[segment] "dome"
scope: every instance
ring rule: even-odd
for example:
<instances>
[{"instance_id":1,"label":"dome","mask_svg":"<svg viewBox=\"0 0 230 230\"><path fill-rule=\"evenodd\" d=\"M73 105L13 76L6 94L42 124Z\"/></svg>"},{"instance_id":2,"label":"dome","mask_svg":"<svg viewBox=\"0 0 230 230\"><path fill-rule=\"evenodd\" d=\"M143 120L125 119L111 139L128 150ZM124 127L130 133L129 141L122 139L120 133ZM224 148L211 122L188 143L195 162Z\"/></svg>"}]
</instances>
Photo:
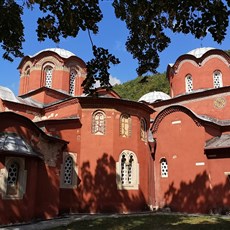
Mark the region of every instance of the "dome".
<instances>
[{"instance_id":1,"label":"dome","mask_svg":"<svg viewBox=\"0 0 230 230\"><path fill-rule=\"evenodd\" d=\"M200 48L197 48L193 50L192 50L186 54L189 54L195 56L197 58L199 58L203 56L206 52L210 50L215 49L216 48L208 47L204 47Z\"/></svg>"},{"instance_id":2,"label":"dome","mask_svg":"<svg viewBox=\"0 0 230 230\"><path fill-rule=\"evenodd\" d=\"M64 58L68 58L72 56L76 56L76 55L69 51L64 49L58 48L50 48L42 50L31 56L30 56L31 58L34 57L43 52L50 51L54 52L60 56L60 57Z\"/></svg>"},{"instance_id":3,"label":"dome","mask_svg":"<svg viewBox=\"0 0 230 230\"><path fill-rule=\"evenodd\" d=\"M170 96L163 92L157 91L152 91L154 92L150 92L142 96L138 101L138 102L142 102L153 103L157 101L159 101L166 100L171 98Z\"/></svg>"}]
</instances>

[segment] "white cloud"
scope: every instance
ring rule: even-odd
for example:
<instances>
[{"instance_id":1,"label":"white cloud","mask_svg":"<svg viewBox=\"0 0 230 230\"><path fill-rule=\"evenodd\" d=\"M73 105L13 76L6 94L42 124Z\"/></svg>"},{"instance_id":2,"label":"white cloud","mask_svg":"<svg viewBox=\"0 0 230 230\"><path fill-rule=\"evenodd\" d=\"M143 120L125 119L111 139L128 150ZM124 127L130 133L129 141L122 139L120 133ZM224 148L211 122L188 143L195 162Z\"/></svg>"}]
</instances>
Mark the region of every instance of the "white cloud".
<instances>
[{"instance_id":1,"label":"white cloud","mask_svg":"<svg viewBox=\"0 0 230 230\"><path fill-rule=\"evenodd\" d=\"M119 84L121 84L121 81L117 78L110 75L110 84L113 86ZM100 82L98 81L96 81L95 88L101 87L100 86Z\"/></svg>"},{"instance_id":2,"label":"white cloud","mask_svg":"<svg viewBox=\"0 0 230 230\"><path fill-rule=\"evenodd\" d=\"M110 83L113 87L113 85L121 84L121 82L118 78L114 77L113 78L110 74Z\"/></svg>"}]
</instances>

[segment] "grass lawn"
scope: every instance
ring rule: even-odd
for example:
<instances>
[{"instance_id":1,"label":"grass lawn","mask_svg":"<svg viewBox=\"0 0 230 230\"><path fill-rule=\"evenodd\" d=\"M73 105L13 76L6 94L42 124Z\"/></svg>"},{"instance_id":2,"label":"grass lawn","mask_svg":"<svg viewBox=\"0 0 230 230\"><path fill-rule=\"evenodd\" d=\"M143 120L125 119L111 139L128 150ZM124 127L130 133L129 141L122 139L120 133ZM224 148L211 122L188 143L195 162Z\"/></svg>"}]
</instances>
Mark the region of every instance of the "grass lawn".
<instances>
[{"instance_id":1,"label":"grass lawn","mask_svg":"<svg viewBox=\"0 0 230 230\"><path fill-rule=\"evenodd\" d=\"M188 215L166 214L147 214L145 215L137 215L100 217L81 219L74 222L68 225L68 226L53 228L53 230L87 230L89 229L96 230L156 230L205 230L230 230L230 216L220 216L198 215Z\"/></svg>"}]
</instances>

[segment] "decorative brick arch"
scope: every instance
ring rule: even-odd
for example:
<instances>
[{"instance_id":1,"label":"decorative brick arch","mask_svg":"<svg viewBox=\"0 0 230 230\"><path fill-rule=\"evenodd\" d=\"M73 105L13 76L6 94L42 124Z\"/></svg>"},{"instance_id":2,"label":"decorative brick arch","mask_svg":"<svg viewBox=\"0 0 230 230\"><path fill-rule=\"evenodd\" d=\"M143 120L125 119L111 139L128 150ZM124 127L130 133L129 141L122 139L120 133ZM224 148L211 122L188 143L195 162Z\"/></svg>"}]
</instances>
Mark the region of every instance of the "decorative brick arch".
<instances>
[{"instance_id":1,"label":"decorative brick arch","mask_svg":"<svg viewBox=\"0 0 230 230\"><path fill-rule=\"evenodd\" d=\"M24 65L22 69L21 68L21 73L20 77L28 76L28 74L27 70L30 70L31 72L32 65L32 61L30 60L28 60Z\"/></svg>"},{"instance_id":2,"label":"decorative brick arch","mask_svg":"<svg viewBox=\"0 0 230 230\"><path fill-rule=\"evenodd\" d=\"M186 114L191 117L197 126L200 127L201 125L200 120L197 116L197 115L187 108L183 106L175 105L176 106L171 106L163 110L158 114L153 123L151 129L152 133L156 133L160 124L165 117L170 114L176 112L182 112Z\"/></svg>"}]
</instances>

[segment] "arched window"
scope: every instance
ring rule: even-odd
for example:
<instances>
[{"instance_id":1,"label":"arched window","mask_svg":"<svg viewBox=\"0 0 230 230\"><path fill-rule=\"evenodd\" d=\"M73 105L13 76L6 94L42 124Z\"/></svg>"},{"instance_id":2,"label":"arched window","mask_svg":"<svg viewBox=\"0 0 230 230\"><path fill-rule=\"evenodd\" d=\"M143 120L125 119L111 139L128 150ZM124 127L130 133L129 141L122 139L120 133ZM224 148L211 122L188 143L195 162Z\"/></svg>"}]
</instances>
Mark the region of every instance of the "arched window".
<instances>
[{"instance_id":1,"label":"arched window","mask_svg":"<svg viewBox=\"0 0 230 230\"><path fill-rule=\"evenodd\" d=\"M140 136L141 140L146 141L147 141L147 125L145 119L141 118L140 123Z\"/></svg>"},{"instance_id":2,"label":"arched window","mask_svg":"<svg viewBox=\"0 0 230 230\"><path fill-rule=\"evenodd\" d=\"M191 75L187 75L185 78L185 84L186 92L188 93L193 91L193 83L192 76Z\"/></svg>"},{"instance_id":3,"label":"arched window","mask_svg":"<svg viewBox=\"0 0 230 230\"><path fill-rule=\"evenodd\" d=\"M131 120L130 115L126 114L122 114L120 118L120 136L125 137L130 137L131 135Z\"/></svg>"},{"instance_id":4,"label":"arched window","mask_svg":"<svg viewBox=\"0 0 230 230\"><path fill-rule=\"evenodd\" d=\"M23 199L23 195L24 195L26 190L27 172L25 169L25 160L24 158L14 157L6 157L5 164L5 168L0 169L0 193L2 194L2 198L5 199Z\"/></svg>"},{"instance_id":5,"label":"arched window","mask_svg":"<svg viewBox=\"0 0 230 230\"><path fill-rule=\"evenodd\" d=\"M167 160L164 158L162 158L160 162L161 170L161 177L168 177L168 167Z\"/></svg>"},{"instance_id":6,"label":"arched window","mask_svg":"<svg viewBox=\"0 0 230 230\"><path fill-rule=\"evenodd\" d=\"M8 175L7 182L7 190L6 194L9 195L17 195L18 191L18 185L19 187L18 183L19 173L19 166L17 162L13 161L7 166Z\"/></svg>"},{"instance_id":7,"label":"arched window","mask_svg":"<svg viewBox=\"0 0 230 230\"><path fill-rule=\"evenodd\" d=\"M77 185L77 162L76 164L77 155L76 153L64 152L63 155L63 164L61 164L61 172L60 177L61 175L60 186L62 188L75 188Z\"/></svg>"},{"instance_id":8,"label":"arched window","mask_svg":"<svg viewBox=\"0 0 230 230\"><path fill-rule=\"evenodd\" d=\"M67 156L65 160L64 169L64 184L72 185L70 184L72 184L73 170L73 160L71 156Z\"/></svg>"},{"instance_id":9,"label":"arched window","mask_svg":"<svg viewBox=\"0 0 230 230\"><path fill-rule=\"evenodd\" d=\"M119 160L116 165L117 171L117 185L119 189L138 189L139 179L139 165L137 161L136 155L131 151L127 150L124 150L121 154Z\"/></svg>"},{"instance_id":10,"label":"arched window","mask_svg":"<svg viewBox=\"0 0 230 230\"><path fill-rule=\"evenodd\" d=\"M70 76L70 81L69 88L70 86L69 90L69 94L73 96L75 95L75 85L76 71L72 70L71 69Z\"/></svg>"},{"instance_id":11,"label":"arched window","mask_svg":"<svg viewBox=\"0 0 230 230\"><path fill-rule=\"evenodd\" d=\"M52 86L52 80L53 68L50 66L46 66L44 70L45 70L45 86L49 88L53 87Z\"/></svg>"},{"instance_id":12,"label":"arched window","mask_svg":"<svg viewBox=\"0 0 230 230\"><path fill-rule=\"evenodd\" d=\"M29 76L30 74L30 66L27 66L25 69L24 74L25 76Z\"/></svg>"},{"instance_id":13,"label":"arched window","mask_svg":"<svg viewBox=\"0 0 230 230\"><path fill-rule=\"evenodd\" d=\"M93 115L92 120L92 133L98 135L104 135L105 133L105 116L104 112L100 111L96 111Z\"/></svg>"},{"instance_id":14,"label":"arched window","mask_svg":"<svg viewBox=\"0 0 230 230\"><path fill-rule=\"evenodd\" d=\"M214 88L218 88L223 86L222 79L222 74L219 70L215 70L217 71L214 71L213 76L213 84Z\"/></svg>"}]
</instances>

